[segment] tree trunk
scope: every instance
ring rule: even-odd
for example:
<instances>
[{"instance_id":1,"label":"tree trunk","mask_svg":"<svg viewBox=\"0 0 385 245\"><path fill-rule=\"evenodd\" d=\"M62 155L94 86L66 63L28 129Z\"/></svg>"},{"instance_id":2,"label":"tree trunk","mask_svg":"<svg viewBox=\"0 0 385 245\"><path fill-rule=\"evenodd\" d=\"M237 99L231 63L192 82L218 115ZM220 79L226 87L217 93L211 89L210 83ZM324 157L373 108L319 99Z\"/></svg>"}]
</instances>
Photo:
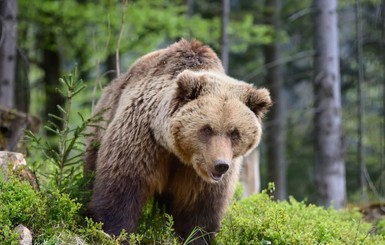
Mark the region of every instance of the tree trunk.
<instances>
[{"instance_id":1,"label":"tree trunk","mask_svg":"<svg viewBox=\"0 0 385 245\"><path fill-rule=\"evenodd\" d=\"M267 0L265 6L265 24L270 25L275 32L273 43L264 46L264 53L266 69L267 69L266 79L274 105L271 109L267 117L268 118L266 131L267 139L267 151L268 173L268 182L275 182L275 191L274 198L277 200L284 200L286 197L286 166L284 158L285 138L284 112L283 108L284 106L282 92L283 82L281 65L279 64L280 56L280 47L277 33L278 35L280 28L280 20L281 0Z\"/></svg>"},{"instance_id":2,"label":"tree trunk","mask_svg":"<svg viewBox=\"0 0 385 245\"><path fill-rule=\"evenodd\" d=\"M355 6L356 26L357 53L358 75L357 88L357 92L358 124L357 133L358 137L357 146L358 158L360 178L361 196L361 201L367 203L368 199L367 189L365 176L366 170L364 159L365 154L364 149L363 141L364 135L364 99L363 94L364 78L363 47L362 26L360 4L359 6L358 0L356 0Z\"/></svg>"},{"instance_id":3,"label":"tree trunk","mask_svg":"<svg viewBox=\"0 0 385 245\"><path fill-rule=\"evenodd\" d=\"M46 98L43 119L44 123L43 124L49 120L54 121L61 128L62 122L54 119L48 116L49 114L53 114L58 116L62 116L61 113L57 107L57 105L64 105L64 99L62 95L55 89L60 86L59 80L60 76L60 55L57 49L57 47L54 33L48 30L44 35L47 41L43 47L43 59L41 67L44 72L44 89ZM49 135L53 134L49 131L47 131L48 136Z\"/></svg>"},{"instance_id":4,"label":"tree trunk","mask_svg":"<svg viewBox=\"0 0 385 245\"><path fill-rule=\"evenodd\" d=\"M382 79L383 79L382 84L382 91L383 95L382 100L382 115L385 115L385 0L382 1L381 20L381 33L382 45L381 43L382 53L383 68L382 71L383 76ZM384 173L385 171L385 116L383 116L382 121L382 139L381 143L382 145L381 150L382 148L381 157L381 172ZM381 196L385 196L385 178L380 178L380 183L379 185L383 188L380 188L380 192Z\"/></svg>"},{"instance_id":5,"label":"tree trunk","mask_svg":"<svg viewBox=\"0 0 385 245\"><path fill-rule=\"evenodd\" d=\"M187 18L192 18L194 13L194 0L187 0Z\"/></svg>"},{"instance_id":6,"label":"tree trunk","mask_svg":"<svg viewBox=\"0 0 385 245\"><path fill-rule=\"evenodd\" d=\"M346 196L345 163L344 164L341 121L340 74L339 67L338 38L336 0L313 0L314 18L314 47L315 51L314 64L314 76L313 81L314 91L315 149L316 160L315 167L315 177L317 193L317 204L327 207L332 204L337 209L344 207Z\"/></svg>"},{"instance_id":7,"label":"tree trunk","mask_svg":"<svg viewBox=\"0 0 385 245\"><path fill-rule=\"evenodd\" d=\"M16 20L17 12L17 0L0 0L0 104L7 107L12 108L14 107L15 74L16 54L16 34L17 18Z\"/></svg>"},{"instance_id":8,"label":"tree trunk","mask_svg":"<svg viewBox=\"0 0 385 245\"><path fill-rule=\"evenodd\" d=\"M111 81L116 78L116 63L115 54L109 54L107 57L105 65L106 65L106 71L105 73L108 81Z\"/></svg>"},{"instance_id":9,"label":"tree trunk","mask_svg":"<svg viewBox=\"0 0 385 245\"><path fill-rule=\"evenodd\" d=\"M16 67L15 92L15 108L20 111L27 113L29 112L30 100L30 82L28 77L29 69L29 65L28 61L23 52L18 52L16 63Z\"/></svg>"},{"instance_id":10,"label":"tree trunk","mask_svg":"<svg viewBox=\"0 0 385 245\"><path fill-rule=\"evenodd\" d=\"M194 0L187 0L187 9L186 16L189 22L190 21L191 21L192 16L193 18L194 12ZM189 29L188 34L188 38L191 39L194 37L191 29Z\"/></svg>"},{"instance_id":11,"label":"tree trunk","mask_svg":"<svg viewBox=\"0 0 385 245\"><path fill-rule=\"evenodd\" d=\"M226 73L228 72L229 58L229 49L228 36L227 31L229 18L230 10L230 0L222 0L222 8L221 27L221 59Z\"/></svg>"},{"instance_id":12,"label":"tree trunk","mask_svg":"<svg viewBox=\"0 0 385 245\"><path fill-rule=\"evenodd\" d=\"M260 166L259 162L260 158L258 149L255 149L247 156L243 159L243 166L240 179L243 185L243 196L248 196L254 193L256 193L260 192Z\"/></svg>"}]
</instances>

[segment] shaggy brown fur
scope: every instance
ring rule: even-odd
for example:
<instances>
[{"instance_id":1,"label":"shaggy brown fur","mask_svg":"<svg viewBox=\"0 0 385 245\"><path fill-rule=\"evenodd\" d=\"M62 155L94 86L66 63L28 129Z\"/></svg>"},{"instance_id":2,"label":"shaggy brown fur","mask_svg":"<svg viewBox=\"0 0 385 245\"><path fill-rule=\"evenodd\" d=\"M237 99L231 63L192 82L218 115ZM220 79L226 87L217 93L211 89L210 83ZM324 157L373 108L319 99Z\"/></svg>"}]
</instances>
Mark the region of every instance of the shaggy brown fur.
<instances>
[{"instance_id":1,"label":"shaggy brown fur","mask_svg":"<svg viewBox=\"0 0 385 245\"><path fill-rule=\"evenodd\" d=\"M95 220L104 222L104 230L111 234L119 234L122 228L129 233L135 231L141 210L146 200L154 196L159 202L163 203L174 218L176 231L183 239L187 237L194 227L198 226L211 233L195 241L195 244L204 244L212 239L212 233L217 231L222 216L233 193L238 178L240 159L258 144L262 133L261 118L271 104L267 89L256 89L251 85L231 78L225 75L220 61L212 50L196 41L190 42L182 40L167 48L153 52L139 59L126 74L114 80L104 91L94 113L97 113L107 107L111 109L104 114L107 121L100 124L106 129L93 129L94 136L88 139L87 155L85 171L95 170L95 179L92 199L88 207ZM93 145L100 144L99 150Z\"/></svg>"}]
</instances>

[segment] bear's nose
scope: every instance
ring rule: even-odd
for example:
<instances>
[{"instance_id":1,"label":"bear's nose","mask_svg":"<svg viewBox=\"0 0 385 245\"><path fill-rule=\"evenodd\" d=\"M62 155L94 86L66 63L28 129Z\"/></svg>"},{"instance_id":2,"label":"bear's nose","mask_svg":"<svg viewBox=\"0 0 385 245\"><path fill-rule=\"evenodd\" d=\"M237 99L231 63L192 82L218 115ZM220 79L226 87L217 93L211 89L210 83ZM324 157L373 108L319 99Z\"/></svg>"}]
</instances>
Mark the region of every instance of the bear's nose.
<instances>
[{"instance_id":1,"label":"bear's nose","mask_svg":"<svg viewBox=\"0 0 385 245\"><path fill-rule=\"evenodd\" d=\"M217 160L213 163L215 163L215 168L216 172L218 172L220 174L224 174L229 168L229 162L225 160Z\"/></svg>"}]
</instances>

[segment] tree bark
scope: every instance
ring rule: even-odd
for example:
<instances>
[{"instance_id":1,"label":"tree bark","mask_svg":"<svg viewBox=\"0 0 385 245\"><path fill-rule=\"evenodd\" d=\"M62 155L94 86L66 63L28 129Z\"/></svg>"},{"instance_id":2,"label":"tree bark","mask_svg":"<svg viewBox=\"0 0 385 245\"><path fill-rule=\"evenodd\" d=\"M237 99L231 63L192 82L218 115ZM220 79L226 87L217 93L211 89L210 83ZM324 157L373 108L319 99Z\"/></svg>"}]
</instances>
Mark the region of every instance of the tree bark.
<instances>
[{"instance_id":1,"label":"tree bark","mask_svg":"<svg viewBox=\"0 0 385 245\"><path fill-rule=\"evenodd\" d=\"M260 158L258 149L255 149L247 156L243 159L243 165L241 174L240 178L243 185L244 190L243 191L243 196L248 196L254 193L259 193L260 191L260 166L259 162Z\"/></svg>"},{"instance_id":2,"label":"tree bark","mask_svg":"<svg viewBox=\"0 0 385 245\"><path fill-rule=\"evenodd\" d=\"M360 4L359 6L358 0L356 0L355 4L356 28L357 52L358 73L357 90L358 126L357 131L358 139L357 143L357 147L359 167L360 178L361 196L361 201L366 202L368 201L368 197L366 181L365 175L366 171L365 160L365 154L363 142L364 134L364 97L363 93L364 79L363 47L362 26Z\"/></svg>"},{"instance_id":3,"label":"tree bark","mask_svg":"<svg viewBox=\"0 0 385 245\"><path fill-rule=\"evenodd\" d=\"M275 188L274 198L277 200L282 200L286 199L286 178L285 149L285 139L284 110L284 106L282 92L283 82L281 65L279 64L280 56L280 47L278 38L278 34L280 29L280 22L281 0L267 0L265 4L265 24L270 25L274 32L274 39L273 43L264 46L264 54L266 69L266 81L269 88L274 105L271 109L267 117L267 126L266 130L267 140L268 182L274 182Z\"/></svg>"},{"instance_id":4,"label":"tree bark","mask_svg":"<svg viewBox=\"0 0 385 245\"><path fill-rule=\"evenodd\" d=\"M314 47L315 51L314 64L314 76L313 80L314 92L314 115L315 129L314 133L316 162L315 163L315 178L317 193L317 204L327 207L333 204L334 208L339 209L344 207L346 196L345 163L344 161L343 150L341 122L341 106L340 83L339 56L337 20L337 0L313 0L314 20Z\"/></svg>"},{"instance_id":5,"label":"tree bark","mask_svg":"<svg viewBox=\"0 0 385 245\"><path fill-rule=\"evenodd\" d=\"M105 64L106 66L106 71L105 73L108 81L111 81L116 78L116 62L115 55L113 54L109 54L107 57Z\"/></svg>"},{"instance_id":6,"label":"tree bark","mask_svg":"<svg viewBox=\"0 0 385 245\"><path fill-rule=\"evenodd\" d=\"M194 14L194 0L187 0L187 18L192 18Z\"/></svg>"},{"instance_id":7,"label":"tree bark","mask_svg":"<svg viewBox=\"0 0 385 245\"><path fill-rule=\"evenodd\" d=\"M187 9L186 16L188 20L189 21L190 21L194 14L194 0L187 0ZM191 39L194 37L191 29L189 29L188 34L188 38Z\"/></svg>"},{"instance_id":8,"label":"tree bark","mask_svg":"<svg viewBox=\"0 0 385 245\"><path fill-rule=\"evenodd\" d=\"M15 74L16 52L16 34L17 18L16 20L17 12L17 0L0 0L0 104L7 107L12 108L14 107Z\"/></svg>"},{"instance_id":9,"label":"tree bark","mask_svg":"<svg viewBox=\"0 0 385 245\"><path fill-rule=\"evenodd\" d=\"M30 82L28 77L29 69L29 65L28 60L23 52L16 52L18 53L16 62L16 66L15 93L15 108L20 111L26 113L28 113L31 99L30 90L31 92L30 86Z\"/></svg>"},{"instance_id":10,"label":"tree bark","mask_svg":"<svg viewBox=\"0 0 385 245\"><path fill-rule=\"evenodd\" d=\"M384 66L382 70L383 73L382 90L383 95L382 100L382 115L385 115L385 0L382 0L381 17L381 32L382 42L381 44L383 65ZM382 148L381 157L381 172L385 172L385 116L383 116L382 121L382 137L381 146L382 144L381 150ZM380 182L379 186L385 186L385 182L384 178L380 178ZM380 194L385 197L385 188L380 188Z\"/></svg>"},{"instance_id":11,"label":"tree bark","mask_svg":"<svg viewBox=\"0 0 385 245\"><path fill-rule=\"evenodd\" d=\"M52 114L59 116L62 116L61 113L57 107L57 105L64 105L64 98L56 89L60 85L59 81L60 75L60 55L58 51L55 38L55 34L51 31L47 30L43 35L46 40L46 43L44 43L43 52L43 60L41 66L44 72L44 89L46 98L43 119L44 124L49 120L54 121L60 128L63 122L55 120L47 115ZM53 134L49 131L47 131L48 136L49 135Z\"/></svg>"},{"instance_id":12,"label":"tree bark","mask_svg":"<svg viewBox=\"0 0 385 245\"><path fill-rule=\"evenodd\" d=\"M221 59L226 73L228 72L229 58L229 48L228 35L227 31L229 18L230 10L230 0L222 0L222 6L221 27Z\"/></svg>"}]
</instances>

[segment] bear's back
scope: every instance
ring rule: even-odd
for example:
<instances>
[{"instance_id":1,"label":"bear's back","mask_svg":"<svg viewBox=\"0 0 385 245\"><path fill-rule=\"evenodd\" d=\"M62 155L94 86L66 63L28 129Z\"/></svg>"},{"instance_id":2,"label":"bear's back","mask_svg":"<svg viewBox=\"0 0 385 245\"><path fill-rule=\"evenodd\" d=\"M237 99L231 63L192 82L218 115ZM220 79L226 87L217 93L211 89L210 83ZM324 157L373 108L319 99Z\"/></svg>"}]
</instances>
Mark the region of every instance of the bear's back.
<instances>
[{"instance_id":1,"label":"bear's back","mask_svg":"<svg viewBox=\"0 0 385 245\"><path fill-rule=\"evenodd\" d=\"M221 62L213 50L207 46L203 45L198 41L189 41L182 39L181 41L177 42L166 48L155 51L140 58L135 62L124 76L127 80L127 86L132 82L140 81L147 77L154 78L162 76L168 76L172 79L174 78L183 71L187 69L196 71L201 70L209 70L224 73L224 70Z\"/></svg>"},{"instance_id":2,"label":"bear's back","mask_svg":"<svg viewBox=\"0 0 385 245\"><path fill-rule=\"evenodd\" d=\"M179 74L186 69L190 70L217 71L215 72L225 73L221 62L213 50L209 47L202 44L198 41L188 41L183 39L166 48L155 51L143 56L136 61L126 73L112 81L106 88L103 94L110 98L108 100L100 104L107 104L111 109L111 115L114 115L121 95L124 90L127 86L133 86L137 83L143 83L158 77L162 77L166 76L170 79L174 79Z\"/></svg>"}]
</instances>

